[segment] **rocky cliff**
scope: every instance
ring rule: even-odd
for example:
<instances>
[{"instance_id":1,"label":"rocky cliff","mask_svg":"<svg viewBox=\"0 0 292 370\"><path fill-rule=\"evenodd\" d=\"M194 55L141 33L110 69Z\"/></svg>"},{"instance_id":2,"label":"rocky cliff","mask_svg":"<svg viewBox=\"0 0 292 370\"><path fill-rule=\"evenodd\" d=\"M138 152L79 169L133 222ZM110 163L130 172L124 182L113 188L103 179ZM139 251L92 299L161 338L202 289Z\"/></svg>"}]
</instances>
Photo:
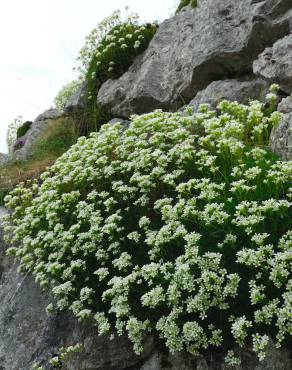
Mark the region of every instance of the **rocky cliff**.
<instances>
[{"instance_id":1,"label":"rocky cliff","mask_svg":"<svg viewBox=\"0 0 292 370\"><path fill-rule=\"evenodd\" d=\"M278 109L283 113L282 123L272 132L271 148L286 160L292 159L292 96L292 40L292 0L199 0L197 8L186 7L179 14L163 22L146 52L137 58L128 71L119 79L109 80L102 85L97 98L100 105L111 112L112 116L128 119L131 114L145 113L157 108L175 111L189 104L196 110L200 103L208 102L213 108L223 98L245 102L249 99L260 99L267 93L270 82L280 84L282 99ZM1 239L0 261L0 370L30 370L34 362L42 362L58 354L59 348L81 342L85 348L84 352L70 362L70 370L176 370L204 370L227 369L221 353L209 353L199 359L183 354L171 356L151 337L147 339L144 353L140 356L134 355L130 342L125 338L111 340L107 337L98 337L94 327L82 325L67 313L61 313L48 316L44 310L51 298L40 289L30 276L18 274L16 262L5 256L5 245ZM248 348L241 352L242 365L234 368L240 370L292 370L292 355L291 348L280 350L271 347L269 354L261 364ZM38 133L57 112L50 111L37 118L28 136L27 144L15 155L26 158ZM77 93L66 112L82 109L82 102Z\"/></svg>"}]
</instances>

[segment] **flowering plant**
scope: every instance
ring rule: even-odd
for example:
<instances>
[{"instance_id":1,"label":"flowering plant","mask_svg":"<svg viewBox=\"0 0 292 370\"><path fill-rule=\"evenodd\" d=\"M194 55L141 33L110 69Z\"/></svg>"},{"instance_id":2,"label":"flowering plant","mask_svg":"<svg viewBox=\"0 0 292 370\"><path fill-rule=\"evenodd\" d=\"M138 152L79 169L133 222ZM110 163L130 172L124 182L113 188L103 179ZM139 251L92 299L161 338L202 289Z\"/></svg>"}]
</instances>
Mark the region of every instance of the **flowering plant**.
<instances>
[{"instance_id":1,"label":"flowering plant","mask_svg":"<svg viewBox=\"0 0 292 370\"><path fill-rule=\"evenodd\" d=\"M27 140L27 138L25 137L20 137L20 138L16 140L13 146L13 151L15 151L23 147L25 144Z\"/></svg>"},{"instance_id":2,"label":"flowering plant","mask_svg":"<svg viewBox=\"0 0 292 370\"><path fill-rule=\"evenodd\" d=\"M17 136L17 132L19 128L23 125L24 121L22 116L18 116L10 123L9 123L8 127L6 140L9 152L10 153L12 153L14 149L13 146L18 137Z\"/></svg>"},{"instance_id":3,"label":"flowering plant","mask_svg":"<svg viewBox=\"0 0 292 370\"><path fill-rule=\"evenodd\" d=\"M121 11L116 11L109 17L103 20L90 34L86 39L85 45L81 50L78 59L78 70L80 74L80 78L86 80L88 89L86 109L86 122L84 124L90 128L86 131L96 130L101 124L106 123L109 118L108 113L103 111L97 104L97 97L100 86L107 80L111 78L117 78L127 71L136 57L144 51L153 37L158 27L157 23L141 25L138 15L129 13L127 7L124 15Z\"/></svg>"},{"instance_id":4,"label":"flowering plant","mask_svg":"<svg viewBox=\"0 0 292 370\"><path fill-rule=\"evenodd\" d=\"M292 329L291 313L292 293L292 221L291 217L292 195L292 163L281 161L267 149L268 138L272 127L282 119L278 112L266 112L264 104L252 100L248 106L222 100L218 107L220 114L209 110L208 105L201 105L199 114L189 109L184 117L179 113L166 113L159 110L149 114L133 117L129 128L124 130L121 124L104 125L98 133L92 133L88 139L81 137L41 178L43 183L17 186L6 199L6 205L12 211L5 225L6 237L12 243L22 243L17 247L11 247L8 253L20 259L20 270L32 272L42 287L51 287L59 309L70 309L81 320L92 319L100 333L127 333L138 353L143 349L143 338L149 332L158 333L172 352L186 350L193 354L218 346L230 349L236 344L240 346L250 344L262 359L271 336L279 346L291 339ZM231 363L237 362L230 350L226 359ZM275 100L275 93L269 95L270 102ZM55 308L49 304L48 312Z\"/></svg>"},{"instance_id":5,"label":"flowering plant","mask_svg":"<svg viewBox=\"0 0 292 370\"><path fill-rule=\"evenodd\" d=\"M79 78L78 80L74 80L63 86L56 96L54 100L54 103L56 107L59 111L63 111L64 110L67 103L70 99L78 90L82 82Z\"/></svg>"},{"instance_id":6,"label":"flowering plant","mask_svg":"<svg viewBox=\"0 0 292 370\"><path fill-rule=\"evenodd\" d=\"M154 24L141 25L138 14L129 13L129 9L127 7L124 13L118 10L98 24L87 37L84 47L80 51L77 60L78 64L77 69L81 76L86 76L90 79L101 73L98 80L103 80L110 77L116 77L122 74L130 65L135 57L145 49L155 33L158 26L155 22Z\"/></svg>"}]
</instances>

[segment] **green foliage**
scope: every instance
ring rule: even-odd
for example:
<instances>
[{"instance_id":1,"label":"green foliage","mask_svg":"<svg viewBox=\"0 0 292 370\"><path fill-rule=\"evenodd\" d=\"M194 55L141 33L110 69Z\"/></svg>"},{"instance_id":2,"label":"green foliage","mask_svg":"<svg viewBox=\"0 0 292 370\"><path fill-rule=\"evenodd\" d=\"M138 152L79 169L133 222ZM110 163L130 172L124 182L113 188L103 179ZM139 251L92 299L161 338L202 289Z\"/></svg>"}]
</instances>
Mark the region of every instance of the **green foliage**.
<instances>
[{"instance_id":1,"label":"green foliage","mask_svg":"<svg viewBox=\"0 0 292 370\"><path fill-rule=\"evenodd\" d=\"M197 7L198 1L199 0L180 0L180 2L176 11L176 14L183 8L189 5L190 3L193 8Z\"/></svg>"},{"instance_id":2,"label":"green foliage","mask_svg":"<svg viewBox=\"0 0 292 370\"><path fill-rule=\"evenodd\" d=\"M4 200L6 196L9 192L12 189L8 190L7 188L0 188L0 206L4 206L5 203Z\"/></svg>"},{"instance_id":3,"label":"green foliage","mask_svg":"<svg viewBox=\"0 0 292 370\"><path fill-rule=\"evenodd\" d=\"M121 12L116 11L97 26L90 34L86 40L85 46L81 49L79 57L79 73L86 78L88 89L88 103L85 109L86 113L86 118L89 132L97 129L110 118L107 112L102 111L97 105L96 101L99 88L105 81L111 78L117 78L127 71L136 57L144 51L153 37L158 27L156 23L152 24L140 25L138 15L129 14L123 19Z\"/></svg>"},{"instance_id":4,"label":"green foliage","mask_svg":"<svg viewBox=\"0 0 292 370\"><path fill-rule=\"evenodd\" d=\"M84 347L82 344L78 343L76 344L71 346L65 347L60 348L58 352L60 353L51 358L48 363L41 365L40 363L36 363L33 365L31 370L44 370L49 367L50 368L52 367L58 369L66 370L70 370L72 367L70 366L70 362L84 351Z\"/></svg>"},{"instance_id":5,"label":"green foliage","mask_svg":"<svg viewBox=\"0 0 292 370\"><path fill-rule=\"evenodd\" d=\"M7 217L5 229L7 239L21 246L9 248L9 254L20 259L20 270L32 272L41 286L52 288L58 309L70 309L80 319L94 319L100 334L116 330L118 334L127 333L138 353L142 350L142 340L148 332L158 333L172 352L186 350L193 353L220 346L227 348L250 344L262 359L270 336L280 345L291 340L292 328L291 316L292 288L292 229L291 209L292 203L292 163L279 161L267 148L270 131L282 118L278 112L266 111L262 103L253 100L248 106L222 101L218 107L220 114L210 110L203 104L195 115L190 108L187 115L157 111L149 114L133 117L130 127L124 130L120 124L104 125L98 133L92 133L88 139L81 138L40 177L43 183L17 187L5 198L12 215ZM226 358L229 363L237 363L230 350ZM268 98L273 105L277 96L271 93ZM55 308L50 304L48 312Z\"/></svg>"},{"instance_id":6,"label":"green foliage","mask_svg":"<svg viewBox=\"0 0 292 370\"><path fill-rule=\"evenodd\" d=\"M6 140L9 152L10 153L14 152L13 151L13 146L15 142L17 139L17 132L19 128L23 125L23 118L22 116L18 116L10 123L9 123L8 127Z\"/></svg>"},{"instance_id":7,"label":"green foliage","mask_svg":"<svg viewBox=\"0 0 292 370\"><path fill-rule=\"evenodd\" d=\"M15 162L6 164L0 168L0 206L4 205L4 199L5 195L21 182L33 179L38 179L41 173L45 171L47 167L53 163L59 156L69 149L69 147L77 141L78 135L75 124L72 120L66 118L64 119L52 120L49 124L46 130L35 144L33 156L29 160L22 162Z\"/></svg>"},{"instance_id":8,"label":"green foliage","mask_svg":"<svg viewBox=\"0 0 292 370\"><path fill-rule=\"evenodd\" d=\"M27 133L31 126L32 122L31 121L27 121L25 122L17 129L16 138L18 139L25 135Z\"/></svg>"},{"instance_id":9,"label":"green foliage","mask_svg":"<svg viewBox=\"0 0 292 370\"><path fill-rule=\"evenodd\" d=\"M76 143L78 137L75 124L72 120L68 119L61 119L52 121L51 122L46 130L36 143L34 149L33 158L40 160L47 158L57 158L60 156L70 148L70 146Z\"/></svg>"},{"instance_id":10,"label":"green foliage","mask_svg":"<svg viewBox=\"0 0 292 370\"><path fill-rule=\"evenodd\" d=\"M81 84L81 80L74 80L69 83L61 88L54 100L55 105L56 107L59 111L63 111L64 110L67 103L70 99L77 91Z\"/></svg>"}]
</instances>

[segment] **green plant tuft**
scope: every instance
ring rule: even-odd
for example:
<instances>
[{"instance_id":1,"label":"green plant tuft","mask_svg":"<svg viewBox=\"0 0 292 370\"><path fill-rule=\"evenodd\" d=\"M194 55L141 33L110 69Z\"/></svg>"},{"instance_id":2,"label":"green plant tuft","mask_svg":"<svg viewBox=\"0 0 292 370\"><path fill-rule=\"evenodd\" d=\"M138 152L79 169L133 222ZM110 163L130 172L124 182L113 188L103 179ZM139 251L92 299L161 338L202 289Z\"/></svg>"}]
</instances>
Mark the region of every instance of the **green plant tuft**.
<instances>
[{"instance_id":1,"label":"green plant tuft","mask_svg":"<svg viewBox=\"0 0 292 370\"><path fill-rule=\"evenodd\" d=\"M56 96L54 100L54 103L56 107L59 111L63 111L65 109L66 105L72 96L77 92L81 85L81 81L79 80L73 80L61 88L61 89Z\"/></svg>"},{"instance_id":2,"label":"green plant tuft","mask_svg":"<svg viewBox=\"0 0 292 370\"><path fill-rule=\"evenodd\" d=\"M28 131L30 128L32 124L32 122L31 121L27 121L23 123L17 130L16 138L18 139L25 135Z\"/></svg>"},{"instance_id":3,"label":"green plant tuft","mask_svg":"<svg viewBox=\"0 0 292 370\"><path fill-rule=\"evenodd\" d=\"M190 4L193 8L197 7L198 3L198 0L180 0L180 2L177 9L175 13L177 14L179 11Z\"/></svg>"},{"instance_id":4,"label":"green plant tuft","mask_svg":"<svg viewBox=\"0 0 292 370\"><path fill-rule=\"evenodd\" d=\"M70 309L81 320L94 320L100 333L114 332L128 334L137 353L142 351L143 338L150 332L161 336L172 353L186 350L195 354L210 348L252 345L260 359L264 358L270 336L279 346L291 340L292 264L292 221L291 217L292 195L292 163L281 161L267 149L271 129L282 118L279 113L265 110L265 104L255 101L247 105L222 101L218 107L220 114L209 110L207 105L201 105L199 113L194 114L190 108L187 115L157 111L149 114L133 117L130 127L124 130L120 124L104 125L98 133L92 133L88 139L81 138L41 176L41 184L35 183L29 187L18 186L6 198L6 204L12 214L6 219L5 238L21 245L9 249L9 254L18 257L21 271L31 271L42 286L51 288L56 299L56 309ZM229 350L226 361L235 363L233 353ZM277 96L273 93L267 96L273 106Z\"/></svg>"},{"instance_id":5,"label":"green plant tuft","mask_svg":"<svg viewBox=\"0 0 292 370\"><path fill-rule=\"evenodd\" d=\"M141 25L138 16L134 14L127 14L123 19L121 11L116 11L112 15L101 22L90 34L87 38L84 46L81 50L78 58L79 66L78 68L82 78L86 79L88 90L87 102L82 120L82 134L93 131L97 131L102 124L107 122L111 117L109 113L97 105L97 97L99 89L104 82L109 79L114 79L119 77L128 70L135 58L145 50L156 32L158 27L157 23Z\"/></svg>"}]
</instances>

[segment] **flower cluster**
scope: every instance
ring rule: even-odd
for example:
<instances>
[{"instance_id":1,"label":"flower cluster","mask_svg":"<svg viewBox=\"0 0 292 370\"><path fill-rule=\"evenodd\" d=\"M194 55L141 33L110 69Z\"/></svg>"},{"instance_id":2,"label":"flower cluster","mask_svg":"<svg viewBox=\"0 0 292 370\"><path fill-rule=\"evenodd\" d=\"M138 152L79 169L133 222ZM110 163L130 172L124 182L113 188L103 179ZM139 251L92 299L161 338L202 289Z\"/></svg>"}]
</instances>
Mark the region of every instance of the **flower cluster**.
<instances>
[{"instance_id":1,"label":"flower cluster","mask_svg":"<svg viewBox=\"0 0 292 370\"><path fill-rule=\"evenodd\" d=\"M99 88L103 82L110 78L116 78L122 75L131 65L136 57L144 51L153 37L158 27L157 23L142 25L140 24L138 16L130 14L123 19L120 12L115 12L112 16L104 20L101 24L98 29L93 30L87 41L85 46L80 53L80 60L82 61L83 69L87 71L85 75L89 88L88 100L95 100Z\"/></svg>"},{"instance_id":2,"label":"flower cluster","mask_svg":"<svg viewBox=\"0 0 292 370\"><path fill-rule=\"evenodd\" d=\"M210 347L223 346L230 350L235 345L251 344L262 359L270 337L280 346L292 337L291 311L292 307L292 214L292 162L281 162L267 147L270 131L281 119L279 112L266 112L264 104L253 101L247 106L223 100L217 109L221 112L210 111L206 105L202 105L198 114L188 110L188 115L160 111L133 117L130 126L125 130L121 124L104 125L99 133L92 133L88 139L81 137L41 178L41 184L32 183L30 187L17 186L6 199L6 205L11 211L5 226L7 240L20 246L10 248L9 253L20 259L20 269L32 272L42 287L52 287L58 309L71 309L80 320L89 319L94 321L100 333L127 333L137 352L141 351L144 336L150 332L158 334L172 352L184 350L197 353ZM227 362L235 364L237 360L231 350L227 356Z\"/></svg>"},{"instance_id":3,"label":"flower cluster","mask_svg":"<svg viewBox=\"0 0 292 370\"><path fill-rule=\"evenodd\" d=\"M49 360L47 364L34 363L31 369L32 370L45 370L49 366L50 368L63 369L67 369L71 368L70 363L78 355L82 354L83 351L84 353L84 347L82 344L78 343L67 347L63 347L59 349L59 355L56 355Z\"/></svg>"},{"instance_id":4,"label":"flower cluster","mask_svg":"<svg viewBox=\"0 0 292 370\"><path fill-rule=\"evenodd\" d=\"M157 28L157 24L141 26L138 14L129 13L129 8L126 7L125 12L118 10L114 12L97 25L86 38L85 44L80 51L77 59L78 65L77 69L82 76L88 75L88 71L94 67L103 65L103 70L110 72L119 68L121 63L120 58L124 59L127 54L134 53L135 49L139 49L138 52L146 48L149 42L153 36ZM94 77L94 72L99 72L92 70L91 77ZM116 58L117 64L113 64ZM111 67L113 69L108 71Z\"/></svg>"},{"instance_id":5,"label":"flower cluster","mask_svg":"<svg viewBox=\"0 0 292 370\"><path fill-rule=\"evenodd\" d=\"M77 69L80 81L86 81L87 90L84 111L85 111L86 121L81 124L87 126L86 130L82 130L86 134L92 131L96 131L99 127L110 119L109 113L97 105L97 98L98 92L102 84L107 80L111 78L117 78L124 74L132 64L136 57L142 53L147 47L155 34L158 27L157 23L148 23L144 25L140 22L138 15L130 13L126 7L126 12L116 11L110 16L106 18L94 28L86 39L85 45L80 51L77 61Z\"/></svg>"},{"instance_id":6,"label":"flower cluster","mask_svg":"<svg viewBox=\"0 0 292 370\"><path fill-rule=\"evenodd\" d=\"M78 90L81 84L81 80L73 80L61 88L61 89L56 96L54 100L54 103L56 107L59 111L63 111L64 110L66 105L69 100Z\"/></svg>"}]
</instances>

